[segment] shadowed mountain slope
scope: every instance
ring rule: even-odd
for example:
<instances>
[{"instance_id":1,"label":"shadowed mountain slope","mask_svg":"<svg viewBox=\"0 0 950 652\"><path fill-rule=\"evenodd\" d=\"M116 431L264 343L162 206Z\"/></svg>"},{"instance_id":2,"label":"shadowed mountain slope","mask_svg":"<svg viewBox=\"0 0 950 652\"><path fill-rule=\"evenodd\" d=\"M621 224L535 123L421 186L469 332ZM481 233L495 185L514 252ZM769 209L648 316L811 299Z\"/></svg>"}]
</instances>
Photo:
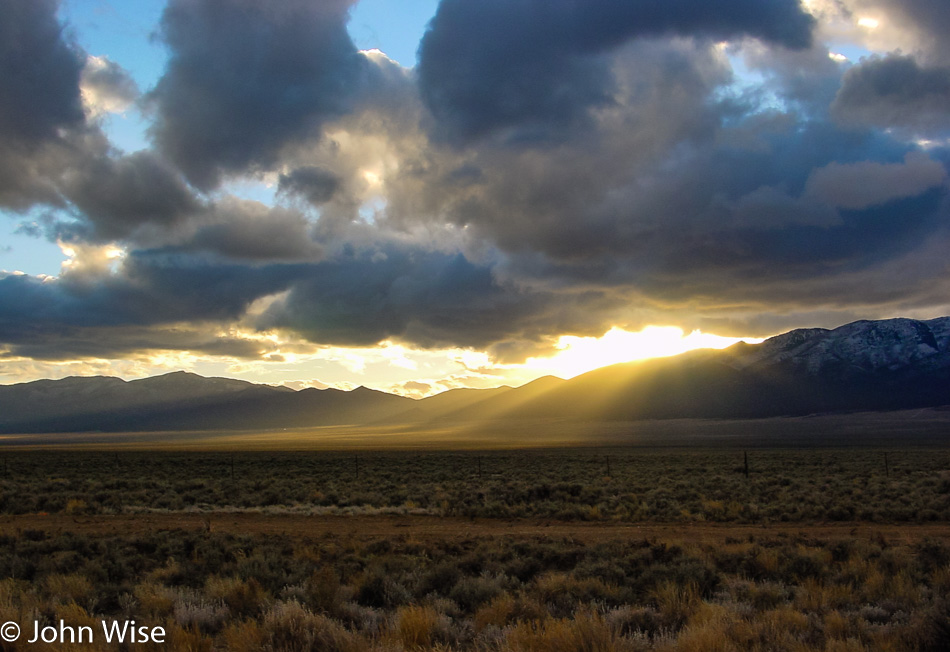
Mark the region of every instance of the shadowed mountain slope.
<instances>
[{"instance_id":1,"label":"shadowed mountain slope","mask_svg":"<svg viewBox=\"0 0 950 652\"><path fill-rule=\"evenodd\" d=\"M183 371L129 382L114 378L94 377L72 377L56 381L42 381L0 387L0 432L53 432L248 429L348 424L391 417L410 408L415 403L409 399L360 387L352 391L307 389L299 391L222 378L206 378Z\"/></svg>"},{"instance_id":2,"label":"shadowed mountain slope","mask_svg":"<svg viewBox=\"0 0 950 652\"><path fill-rule=\"evenodd\" d=\"M855 322L836 329L798 329L754 345L740 343L723 350L697 350L679 356L608 366L568 380L545 376L519 388L457 389L418 401L361 387L352 391L307 389L299 391L221 378L207 378L183 372L129 382L109 377L76 377L0 386L0 433L121 431L238 430L388 423L406 425L431 423L550 418L584 421L618 421L665 418L748 418L866 410L891 410L950 405L950 317L924 321L901 319Z\"/></svg>"},{"instance_id":3,"label":"shadowed mountain slope","mask_svg":"<svg viewBox=\"0 0 950 652\"><path fill-rule=\"evenodd\" d=\"M673 357L614 365L583 374L504 413L505 417L564 417L588 420L627 420L683 417L732 418L776 416L859 410L889 410L950 404L950 317L926 321L899 319L855 322L836 329L801 329L782 334L757 345L740 343L724 350L699 350ZM504 397L514 403L517 389Z\"/></svg>"}]
</instances>

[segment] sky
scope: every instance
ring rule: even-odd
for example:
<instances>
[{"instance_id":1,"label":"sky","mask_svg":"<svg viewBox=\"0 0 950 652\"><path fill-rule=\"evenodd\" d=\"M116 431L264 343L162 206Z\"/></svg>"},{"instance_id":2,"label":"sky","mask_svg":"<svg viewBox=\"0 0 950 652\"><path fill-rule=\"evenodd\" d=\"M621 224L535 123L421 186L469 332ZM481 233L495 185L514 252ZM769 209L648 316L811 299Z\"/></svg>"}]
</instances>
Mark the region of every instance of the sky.
<instances>
[{"instance_id":1,"label":"sky","mask_svg":"<svg viewBox=\"0 0 950 652\"><path fill-rule=\"evenodd\" d=\"M948 170L950 166L950 5L944 0L669 0L441 0L0 0L0 362L0 384L96 373L132 378L182 369L296 387L371 387L417 397L456 387L516 385L548 373L568 377L601 365L760 338L800 327L835 327L853 320L950 315Z\"/></svg>"}]
</instances>

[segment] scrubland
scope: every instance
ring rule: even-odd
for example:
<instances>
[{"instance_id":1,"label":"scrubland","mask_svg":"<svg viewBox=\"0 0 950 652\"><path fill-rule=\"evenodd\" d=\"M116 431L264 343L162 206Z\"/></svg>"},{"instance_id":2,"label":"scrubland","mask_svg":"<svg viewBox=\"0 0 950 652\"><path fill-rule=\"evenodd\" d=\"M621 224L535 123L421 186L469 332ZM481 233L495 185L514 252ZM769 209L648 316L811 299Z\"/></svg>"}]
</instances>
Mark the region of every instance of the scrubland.
<instances>
[{"instance_id":1,"label":"scrubland","mask_svg":"<svg viewBox=\"0 0 950 652\"><path fill-rule=\"evenodd\" d=\"M196 453L6 452L0 465L0 621L30 623L98 626L101 619L129 619L166 628L170 642L152 649L315 651L478 650L504 652L771 650L775 651L950 650L950 544L944 535L950 516L950 456L943 450L888 451L876 450L762 450L749 452L747 477L742 451L586 450L460 453ZM268 533L216 530L221 513L258 513L272 521ZM484 522L558 523L552 533L480 534L476 524ZM456 536L426 536L412 524L429 520L475 524ZM207 523L201 528L150 526L147 518L186 513ZM675 536L635 535L628 523L677 523ZM384 534L361 531L360 520L393 514L393 528ZM305 530L280 529L281 517L314 523ZM354 525L321 532L319 523L330 516ZM603 530L597 538L570 535L571 527ZM689 535L701 526L723 532L716 538ZM69 649L20 643L3 649ZM58 525L43 527L40 513L49 513ZM826 523L841 523L830 535Z\"/></svg>"},{"instance_id":2,"label":"scrubland","mask_svg":"<svg viewBox=\"0 0 950 652\"><path fill-rule=\"evenodd\" d=\"M751 536L714 544L619 538L590 546L567 538L475 537L458 541L419 541L408 534L365 542L353 537L330 536L311 540L175 530L132 535L52 535L31 529L0 538L0 620L98 626L101 617L125 619L166 627L170 650L496 650L500 651L723 650L947 650L950 642L950 549L945 542L927 538L908 544L877 537L820 540L806 536Z\"/></svg>"},{"instance_id":3,"label":"scrubland","mask_svg":"<svg viewBox=\"0 0 950 652\"><path fill-rule=\"evenodd\" d=\"M402 452L350 453L194 453L8 452L0 458L0 513L64 512L82 514L163 511L265 510L272 513L351 514L401 513L469 517L668 522L706 521L736 523L842 521L899 522L950 521L950 451L927 449L898 452L860 449L800 450L718 451L565 449L561 450L447 453Z\"/></svg>"}]
</instances>

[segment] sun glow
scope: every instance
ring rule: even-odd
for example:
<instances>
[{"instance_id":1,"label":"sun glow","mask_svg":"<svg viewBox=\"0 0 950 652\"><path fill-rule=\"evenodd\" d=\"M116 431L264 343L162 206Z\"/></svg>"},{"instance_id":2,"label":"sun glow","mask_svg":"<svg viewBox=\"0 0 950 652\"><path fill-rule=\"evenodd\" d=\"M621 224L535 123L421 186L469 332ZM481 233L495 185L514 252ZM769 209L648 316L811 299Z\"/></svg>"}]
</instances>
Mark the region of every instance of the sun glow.
<instances>
[{"instance_id":1,"label":"sun glow","mask_svg":"<svg viewBox=\"0 0 950 652\"><path fill-rule=\"evenodd\" d=\"M858 20L858 25L872 30L878 27L880 23L878 19L867 17L863 17Z\"/></svg>"},{"instance_id":2,"label":"sun glow","mask_svg":"<svg viewBox=\"0 0 950 652\"><path fill-rule=\"evenodd\" d=\"M77 278L81 276L103 276L113 273L118 265L127 254L124 250L113 244L101 246L88 244L66 243L62 241L56 241L66 259L61 262L61 274L70 274Z\"/></svg>"},{"instance_id":3,"label":"sun glow","mask_svg":"<svg viewBox=\"0 0 950 652\"><path fill-rule=\"evenodd\" d=\"M374 171L368 170L363 170L362 174L364 178L370 186L376 186L380 185L382 178L380 173Z\"/></svg>"},{"instance_id":4,"label":"sun glow","mask_svg":"<svg viewBox=\"0 0 950 652\"><path fill-rule=\"evenodd\" d=\"M543 358L530 358L525 366L538 369L545 369L558 376L568 378L608 365L651 358L673 356L695 349L705 348L722 349L741 341L752 343L762 342L762 338L735 338L718 336L696 330L688 334L678 327L649 326L638 332L631 332L614 327L600 338L571 336L561 336L556 346L559 350L554 356Z\"/></svg>"}]
</instances>

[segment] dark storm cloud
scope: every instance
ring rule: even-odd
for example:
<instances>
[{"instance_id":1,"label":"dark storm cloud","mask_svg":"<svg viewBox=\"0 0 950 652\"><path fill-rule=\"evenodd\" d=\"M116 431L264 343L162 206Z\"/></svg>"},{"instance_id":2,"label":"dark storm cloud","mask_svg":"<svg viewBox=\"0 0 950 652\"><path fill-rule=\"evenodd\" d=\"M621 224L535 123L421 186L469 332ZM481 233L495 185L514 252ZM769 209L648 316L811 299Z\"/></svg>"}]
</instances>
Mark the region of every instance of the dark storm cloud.
<instances>
[{"instance_id":1,"label":"dark storm cloud","mask_svg":"<svg viewBox=\"0 0 950 652\"><path fill-rule=\"evenodd\" d=\"M565 186L549 206L561 203L560 211L536 216L549 224L531 245L552 267L512 271L515 277L528 272L540 282L560 277L565 284L590 283L627 286L660 301L682 302L706 297L731 298L772 291L794 278L805 294L815 283L827 291L826 280L840 273L869 268L908 252L944 227L947 217L945 172L924 154L902 161L905 149L869 137L835 131L831 125L796 126L791 133L771 134L768 146L757 149L706 147L679 161L677 166L650 173L649 183L594 190L599 201L588 205L572 200L573 189ZM511 224L484 220L472 228L490 228L496 241L511 249L528 244L527 219ZM864 162L868 157L889 163L832 164L835 160ZM776 307L790 297L784 292L772 294ZM859 178L874 183L874 187L856 187Z\"/></svg>"},{"instance_id":2,"label":"dark storm cloud","mask_svg":"<svg viewBox=\"0 0 950 652\"><path fill-rule=\"evenodd\" d=\"M907 155L904 162L888 164L869 161L845 165L836 162L812 172L806 185L806 194L814 196L832 205L848 209L862 209L899 199L918 196L930 189L943 185L947 178L947 170L941 163L920 152L914 152Z\"/></svg>"},{"instance_id":3,"label":"dark storm cloud","mask_svg":"<svg viewBox=\"0 0 950 652\"><path fill-rule=\"evenodd\" d=\"M901 293L910 302L924 300L924 287L940 285L943 266L917 263L916 253L933 242L945 242L948 220L946 174L939 149L922 152L913 144L874 129L841 127L828 119L828 104L841 69L823 51L757 57L756 65L774 77L774 93L739 97L725 91L712 46L658 41L629 43L612 56L620 88L613 105L599 114L596 137L543 150L472 146L426 175L416 194L429 198L430 219L452 222L478 243L491 243L505 253L494 274L505 282L559 294L593 289L629 302L629 328L651 323L684 323L687 314L724 317L738 306L749 305L747 313L775 311L798 316L813 306L893 305ZM415 179L393 184L389 216L412 222L411 208L423 204L398 197ZM813 68L822 81L821 91L807 92L803 83ZM612 323L611 305L601 313L604 325ZM473 171L458 184L453 170ZM893 278L881 283L881 269L893 270ZM787 326L803 325L790 315Z\"/></svg>"},{"instance_id":4,"label":"dark storm cloud","mask_svg":"<svg viewBox=\"0 0 950 652\"><path fill-rule=\"evenodd\" d=\"M727 334L763 335L786 328L937 305L950 289L944 259L950 236L946 148L920 149L905 132L946 129L946 66L933 57L892 55L847 68L810 40L813 20L792 0L738 0L732 3L502 0L444 0L424 40L418 75L375 54L358 54L346 34L347 1L171 0L161 26L172 57L165 75L151 95L156 151L116 154L93 121L56 119L22 170L37 183L29 192L65 207L59 216L37 221L36 233L67 241L78 253L58 278L0 277L0 339L14 354L47 359L115 355L160 348L249 357L265 355L255 343L213 334L231 327L287 330L322 345L369 345L388 339L422 347L466 346L484 349L506 363L549 352L560 334L601 335L613 325L634 329L653 323L729 329ZM279 172L276 206L214 193L201 195L226 177L255 178ZM755 73L754 84L732 72L737 57ZM113 240L129 253L122 259L107 258Z\"/></svg>"},{"instance_id":5,"label":"dark storm cloud","mask_svg":"<svg viewBox=\"0 0 950 652\"><path fill-rule=\"evenodd\" d=\"M63 38L62 29L55 16L58 5L56 0L0 0L0 14L3 18L0 28L0 143L30 148L45 140L54 139L59 128L76 126L84 121L79 89L79 81L84 61L77 48Z\"/></svg>"},{"instance_id":6,"label":"dark storm cloud","mask_svg":"<svg viewBox=\"0 0 950 652\"><path fill-rule=\"evenodd\" d=\"M288 173L279 175L279 192L291 195L298 195L313 205L318 206L327 202L332 198L341 185L341 179L332 172L316 166L304 166L293 170Z\"/></svg>"},{"instance_id":7,"label":"dark storm cloud","mask_svg":"<svg viewBox=\"0 0 950 652\"><path fill-rule=\"evenodd\" d=\"M133 101L138 92L133 81L118 65L103 57L89 57L68 39L56 16L58 2L43 0L0 0L0 152L0 204L22 211L36 204L75 209L79 221L70 226L62 219L51 221L43 230L54 239L72 230L70 237L90 237L101 240L126 237L144 222L167 227L186 213L196 210L199 206L177 172L151 151L125 156L113 154L111 144L95 123L87 123L81 102L84 93L93 113Z\"/></svg>"},{"instance_id":8,"label":"dark storm cloud","mask_svg":"<svg viewBox=\"0 0 950 652\"><path fill-rule=\"evenodd\" d=\"M617 220L619 210L630 212L639 200L638 176L665 170L672 151L680 147L685 157L695 146L714 140L723 118L722 109L708 98L730 75L712 45L651 40L630 43L616 54L617 80L624 92L617 94L615 104L601 115L596 137L550 149L471 147L454 159L450 154L430 165L402 171L389 188L389 218L409 222L420 218L419 205L428 210L428 219L444 220L470 230L509 251L528 249L556 255L586 257L612 235L604 232ZM625 206L608 206L618 200Z\"/></svg>"},{"instance_id":9,"label":"dark storm cloud","mask_svg":"<svg viewBox=\"0 0 950 652\"><path fill-rule=\"evenodd\" d=\"M343 345L367 345L391 338L421 346L483 346L520 335L535 337L552 326L576 329L589 329L589 315L582 308L608 303L602 293L592 292L572 297L558 297L551 293L530 291L496 282L490 267L473 263L461 255L392 249L384 252L350 253L312 267L293 285L289 294L271 307L261 318L260 326L287 328L315 342Z\"/></svg>"},{"instance_id":10,"label":"dark storm cloud","mask_svg":"<svg viewBox=\"0 0 950 652\"><path fill-rule=\"evenodd\" d=\"M920 65L914 57L897 54L891 54L884 57L873 57L848 70L832 106L835 116L843 123L904 128L924 134L950 130L950 67L929 67Z\"/></svg>"},{"instance_id":11,"label":"dark storm cloud","mask_svg":"<svg viewBox=\"0 0 950 652\"><path fill-rule=\"evenodd\" d=\"M349 38L345 25L350 1L287 0L279 3L262 3L255 0L171 0L162 17L162 34L172 54L166 73L151 94L157 113L152 133L157 146L184 171L191 182L207 190L217 184L222 174L245 172L249 167L267 168L274 164L284 144L313 134L324 120L346 114L368 65Z\"/></svg>"},{"instance_id":12,"label":"dark storm cloud","mask_svg":"<svg viewBox=\"0 0 950 652\"><path fill-rule=\"evenodd\" d=\"M12 354L47 359L63 359L73 356L118 356L136 347L143 349L178 348L175 342L196 341L195 333L174 334L177 324L193 324L192 330L207 333L216 325L240 321L254 300L280 295L256 321L257 328L282 328L321 344L367 345L391 338L425 347L446 345L483 346L511 340L537 341L552 328L594 334L606 309L619 306L619 300L594 291L564 296L518 288L495 281L490 267L473 263L460 255L395 249L357 252L347 248L331 259L317 263L254 265L232 263L179 250L134 252L116 274L102 276L68 273L57 279L44 280L24 275L0 277L0 341L11 347ZM237 355L224 348L253 346L223 338L219 354ZM212 354L210 341L195 348Z\"/></svg>"},{"instance_id":13,"label":"dark storm cloud","mask_svg":"<svg viewBox=\"0 0 950 652\"><path fill-rule=\"evenodd\" d=\"M202 205L185 183L178 172L153 152L142 151L126 156L113 157L106 154L89 158L83 165L66 173L61 183L62 192L92 224L96 239L109 240L128 237L139 227L146 224L159 227L169 227L202 209Z\"/></svg>"},{"instance_id":14,"label":"dark storm cloud","mask_svg":"<svg viewBox=\"0 0 950 652\"><path fill-rule=\"evenodd\" d=\"M612 77L608 58L603 55L631 38L654 36L700 36L718 40L749 36L795 49L810 46L813 20L795 0L738 0L727 5L689 0L656 3L604 0L585 2L526 0L443 0L421 43L418 70L421 94L440 124L441 135L456 141L470 141L484 135L500 132L513 139L552 138L555 132L584 121L590 108L609 104L613 98Z\"/></svg>"},{"instance_id":15,"label":"dark storm cloud","mask_svg":"<svg viewBox=\"0 0 950 652\"><path fill-rule=\"evenodd\" d=\"M950 215L943 150L916 151L918 146L877 129L832 123L828 113L844 68L829 58L826 47L789 51L749 43L739 55L766 79L738 95L721 52L702 40L637 39L608 53L616 87L611 104L600 109L586 136L548 148L496 147L475 141L453 158L445 154L422 172L402 175L391 184L388 220L408 230L414 221L455 224L470 238L472 252L489 243L504 252L493 274L507 284L562 296L588 289L628 303L627 315L618 321L614 303L597 306L599 322L637 328L650 323L715 324L731 318L735 332L781 322L752 318L757 314L786 314L785 327L803 326L803 315L828 315L849 308L878 316L897 305L927 305L942 282L943 265L920 253L934 243L946 242ZM520 339L512 328L491 350L512 360L545 343L544 335Z\"/></svg>"},{"instance_id":16,"label":"dark storm cloud","mask_svg":"<svg viewBox=\"0 0 950 652\"><path fill-rule=\"evenodd\" d=\"M323 249L312 239L310 223L299 212L281 207L268 207L257 202L237 200L232 198L217 203L205 218L210 223L200 226L188 246L196 249L215 253L228 258L255 261L305 260L319 258Z\"/></svg>"},{"instance_id":17,"label":"dark storm cloud","mask_svg":"<svg viewBox=\"0 0 950 652\"><path fill-rule=\"evenodd\" d=\"M0 359L22 357L38 360L53 361L96 358L100 359L131 358L157 351L180 351L247 359L260 359L267 349L261 342L218 334L216 326L210 325L203 329L199 326L184 327L177 325L169 328L142 326L76 327L66 329L54 327L40 327L21 340L8 342L8 351L0 354Z\"/></svg>"},{"instance_id":18,"label":"dark storm cloud","mask_svg":"<svg viewBox=\"0 0 950 652\"><path fill-rule=\"evenodd\" d=\"M445 199L445 217L510 253L535 252L553 260L597 268L603 254L629 257L632 265L650 270L642 257L653 257L658 244L675 251L685 238L708 239L710 233L726 234L741 227L772 231L799 224L833 226L840 218L832 204L802 195L811 172L834 161L845 163L872 160L894 163L903 161L907 146L865 131L840 130L826 122L799 123L793 116L778 116L773 120L742 116L724 128L722 114L705 99L710 91L687 65L678 67L682 74L646 76L659 87L656 93L623 110L623 120L605 127L605 136L596 148L560 149L548 155L488 151L470 161L481 171L476 183L462 187L438 178L419 192ZM661 65L656 69L673 72L673 66Z\"/></svg>"},{"instance_id":19,"label":"dark storm cloud","mask_svg":"<svg viewBox=\"0 0 950 652\"><path fill-rule=\"evenodd\" d=\"M58 4L55 0L0 0L0 139L0 204L22 209L39 199L51 200L56 196L47 172L57 167L57 159L63 154L44 151L48 146L62 143L61 131L81 128L84 122L79 86L80 74L84 64L84 55L64 37L63 31L55 16Z\"/></svg>"},{"instance_id":20,"label":"dark storm cloud","mask_svg":"<svg viewBox=\"0 0 950 652\"><path fill-rule=\"evenodd\" d=\"M292 267L276 265L259 267L243 266L170 251L153 251L132 253L122 266L121 273L109 276L65 273L61 278L45 280L25 275L9 275L0 279L0 341L16 341L28 337L31 328L58 329L66 335L73 328L162 325L180 322L225 321L238 319L255 299L283 290L300 272Z\"/></svg>"}]
</instances>

